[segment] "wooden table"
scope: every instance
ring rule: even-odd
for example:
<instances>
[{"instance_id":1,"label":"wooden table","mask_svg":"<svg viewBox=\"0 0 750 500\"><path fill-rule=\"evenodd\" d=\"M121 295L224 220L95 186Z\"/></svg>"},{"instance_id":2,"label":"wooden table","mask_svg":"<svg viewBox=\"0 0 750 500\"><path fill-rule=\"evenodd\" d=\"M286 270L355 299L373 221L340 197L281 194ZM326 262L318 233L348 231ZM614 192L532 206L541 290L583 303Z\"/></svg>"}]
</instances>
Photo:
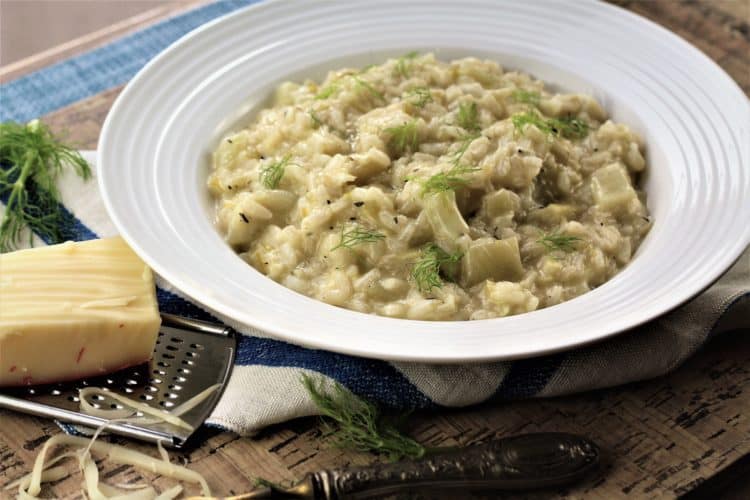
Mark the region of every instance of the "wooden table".
<instances>
[{"instance_id":1,"label":"wooden table","mask_svg":"<svg viewBox=\"0 0 750 500\"><path fill-rule=\"evenodd\" d=\"M750 331L742 330L720 336L675 372L659 379L579 395L542 400L532 400L413 416L410 432L420 441L429 445L467 445L510 434L533 431L566 431L584 434L596 440L606 452L605 463L599 475L569 490L541 492L527 498L596 498L702 496L709 490L698 486L711 477L711 496L730 498L750 498L750 457L741 458L750 452ZM205 475L217 494L231 494L250 490L256 477L279 481L300 479L305 473L327 467L370 463L375 457L332 449L317 419L302 419L268 428L254 438L242 438L230 433L205 432L202 444L194 449L178 453L176 458ZM617 0L619 4L664 25L698 46L735 78L746 92L750 94L750 2L746 0L649 1ZM0 410L0 486L28 472L45 438L60 431L52 422ZM84 148L95 148L101 125L120 88L115 88L44 117L56 130L67 130L70 139ZM66 49L13 66L13 77L89 48L155 20L153 16L138 23L118 25L112 33L103 32L80 43L66 44ZM102 478L111 483L154 481L158 488L172 483L168 480L128 467L102 463ZM80 498L80 475L74 474L45 488L44 497ZM153 454L153 446L131 443L134 447ZM175 13L172 7L159 14L163 17ZM181 5L185 9L199 2L191 1Z\"/></svg>"}]
</instances>

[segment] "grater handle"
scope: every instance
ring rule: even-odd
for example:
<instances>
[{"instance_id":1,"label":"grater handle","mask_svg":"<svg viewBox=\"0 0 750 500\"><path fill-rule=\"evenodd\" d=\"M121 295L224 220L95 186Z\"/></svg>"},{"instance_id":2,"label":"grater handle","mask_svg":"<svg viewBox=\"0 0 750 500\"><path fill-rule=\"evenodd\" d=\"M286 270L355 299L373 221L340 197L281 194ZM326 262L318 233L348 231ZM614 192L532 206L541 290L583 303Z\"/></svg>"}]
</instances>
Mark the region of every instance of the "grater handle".
<instances>
[{"instance_id":1,"label":"grater handle","mask_svg":"<svg viewBox=\"0 0 750 500\"><path fill-rule=\"evenodd\" d=\"M0 394L0 408L5 408L41 417L54 419L66 423L83 426L95 429L109 422L109 420L24 399L11 397ZM132 438L154 443L160 443L167 446L172 447L176 444L170 436L157 431L153 431L140 427L136 427L121 423L111 423L107 426L107 430Z\"/></svg>"}]
</instances>

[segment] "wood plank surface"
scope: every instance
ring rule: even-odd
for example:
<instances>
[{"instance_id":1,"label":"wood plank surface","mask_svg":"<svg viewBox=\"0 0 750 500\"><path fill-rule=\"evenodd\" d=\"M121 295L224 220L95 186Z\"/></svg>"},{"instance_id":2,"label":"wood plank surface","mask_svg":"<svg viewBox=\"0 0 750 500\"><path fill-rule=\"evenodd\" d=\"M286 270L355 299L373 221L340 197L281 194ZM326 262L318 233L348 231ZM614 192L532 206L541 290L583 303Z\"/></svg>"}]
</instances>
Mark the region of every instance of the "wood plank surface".
<instances>
[{"instance_id":1,"label":"wood plank surface","mask_svg":"<svg viewBox=\"0 0 750 500\"><path fill-rule=\"evenodd\" d=\"M603 469L587 481L570 489L529 494L522 498L673 498L690 492L750 452L750 330L729 332L717 338L676 371L659 379L577 395L540 400L527 400L448 411L413 415L409 431L426 445L467 445L521 432L544 431L566 431L584 434L598 442L606 453ZM199 446L174 454L173 459L204 474L217 494L235 494L251 489L256 477L277 481L294 481L317 469L371 463L377 457L334 449L317 419L307 417L268 428L253 438L241 438L231 433L203 430ZM722 66L746 91L750 93L750 1L647 1L617 0L617 4L655 20L697 45ZM34 457L48 436L60 432L50 421L0 410L0 487L30 471ZM95 149L100 127L111 104L121 89L115 88L44 117L46 122L81 148ZM152 482L160 489L174 483L147 472L101 462L102 478L111 484ZM80 477L71 463L71 475L44 487L43 496L57 498L81 498ZM726 496L730 498L750 498L749 476L733 473ZM148 453L155 453L154 447L118 438L114 440ZM473 492L476 498L497 498L491 492ZM455 494L444 493L434 498L457 498Z\"/></svg>"}]
</instances>

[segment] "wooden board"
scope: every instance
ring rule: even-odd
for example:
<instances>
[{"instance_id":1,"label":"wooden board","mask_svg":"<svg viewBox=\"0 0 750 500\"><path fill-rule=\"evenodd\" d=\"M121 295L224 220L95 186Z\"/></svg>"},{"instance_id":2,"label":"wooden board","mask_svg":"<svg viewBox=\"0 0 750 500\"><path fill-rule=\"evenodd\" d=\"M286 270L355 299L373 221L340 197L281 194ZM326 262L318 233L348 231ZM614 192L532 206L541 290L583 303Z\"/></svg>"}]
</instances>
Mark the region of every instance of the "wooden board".
<instances>
[{"instance_id":1,"label":"wooden board","mask_svg":"<svg viewBox=\"0 0 750 500\"><path fill-rule=\"evenodd\" d=\"M700 483L715 476L750 451L750 330L730 332L716 339L678 370L659 379L578 395L541 400L520 401L412 416L410 432L426 445L466 445L521 432L542 431L566 431L584 434L596 440L605 451L605 465L598 475L572 489L528 494L526 498L577 498L674 497L693 491ZM199 447L178 453L173 457L205 475L217 494L228 495L250 490L256 476L280 482L300 479L308 472L326 468L369 463L376 457L334 449L317 419L308 418L273 426L252 439L206 429ZM661 23L702 48L738 81L745 91L750 93L750 37L748 33L750 3L746 1L641 1L622 0L615 2ZM60 431L49 421L0 410L0 486L30 471L34 457L48 436ZM81 148L94 149L105 115L121 88L102 93L45 117L45 121ZM172 484L169 480L124 466L101 463L102 479L110 483L154 483L158 488ZM59 498L80 498L80 478L71 463L71 475L44 488L43 496ZM725 494L734 498L750 498L747 475L734 471ZM151 446L129 442L130 446L154 454ZM474 492L473 497L493 497L492 493Z\"/></svg>"}]
</instances>

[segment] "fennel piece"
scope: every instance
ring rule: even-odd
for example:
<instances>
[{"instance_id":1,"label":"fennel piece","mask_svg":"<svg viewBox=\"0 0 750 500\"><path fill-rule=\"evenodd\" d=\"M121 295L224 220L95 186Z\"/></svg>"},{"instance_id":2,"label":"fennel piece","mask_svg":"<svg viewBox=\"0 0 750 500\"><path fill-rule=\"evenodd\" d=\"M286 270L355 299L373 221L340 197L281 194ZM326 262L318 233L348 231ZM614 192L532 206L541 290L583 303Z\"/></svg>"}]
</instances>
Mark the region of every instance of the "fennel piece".
<instances>
[{"instance_id":1,"label":"fennel piece","mask_svg":"<svg viewBox=\"0 0 750 500\"><path fill-rule=\"evenodd\" d=\"M467 288L486 280L497 281L519 281L523 276L524 272L520 257L517 238L513 237L501 240L490 238L481 238L471 242L461 262L461 284Z\"/></svg>"}]
</instances>

